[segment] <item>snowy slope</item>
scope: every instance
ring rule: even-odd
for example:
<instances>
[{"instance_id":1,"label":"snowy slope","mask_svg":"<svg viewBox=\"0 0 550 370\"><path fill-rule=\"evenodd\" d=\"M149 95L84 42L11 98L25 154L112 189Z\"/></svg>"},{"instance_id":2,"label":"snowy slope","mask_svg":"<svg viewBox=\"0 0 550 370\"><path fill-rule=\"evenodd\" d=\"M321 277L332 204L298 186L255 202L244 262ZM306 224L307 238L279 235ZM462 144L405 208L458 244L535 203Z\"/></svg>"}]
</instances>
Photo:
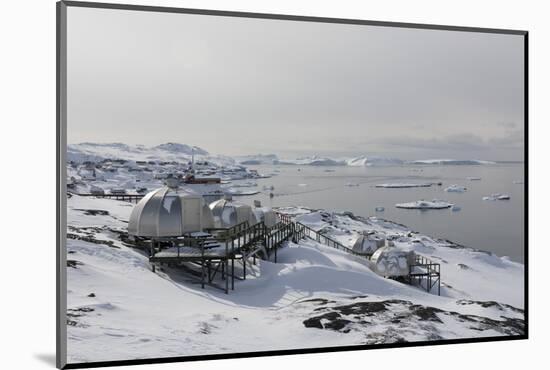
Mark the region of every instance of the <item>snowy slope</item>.
<instances>
[{"instance_id":1,"label":"snowy slope","mask_svg":"<svg viewBox=\"0 0 550 370\"><path fill-rule=\"evenodd\" d=\"M254 351L376 343L521 334L523 330L523 311L517 307L522 306L521 283L523 266L488 254L455 246L450 243L418 235L424 246L412 246L410 240L413 236L406 227L375 218L366 219L301 208L290 208L285 211L298 217L301 221L326 232L343 243L350 243L357 232L367 229L402 235L399 243L433 259L440 258L445 286L440 297L374 274L368 267L368 261L308 240L288 244L279 252L277 264L263 260L253 267L246 281L236 281L236 287L229 295L210 287L204 290L178 269L164 268L156 273L151 272L147 257L126 243L126 224L133 205L128 203L103 199L84 198L74 195L68 199L68 362L78 362Z\"/></svg>"},{"instance_id":2,"label":"snowy slope","mask_svg":"<svg viewBox=\"0 0 550 370\"><path fill-rule=\"evenodd\" d=\"M279 210L296 216L296 220L311 227L316 230L322 230L324 234L352 248L357 237L364 232L374 232L388 236L396 237L395 244L402 249L411 250L441 264L442 285L441 294L449 297L479 300L492 300L523 308L524 298L524 265L488 252L461 246L447 240L442 240L419 234L402 225L376 217L365 218L346 214L292 207Z\"/></svg>"}]
</instances>

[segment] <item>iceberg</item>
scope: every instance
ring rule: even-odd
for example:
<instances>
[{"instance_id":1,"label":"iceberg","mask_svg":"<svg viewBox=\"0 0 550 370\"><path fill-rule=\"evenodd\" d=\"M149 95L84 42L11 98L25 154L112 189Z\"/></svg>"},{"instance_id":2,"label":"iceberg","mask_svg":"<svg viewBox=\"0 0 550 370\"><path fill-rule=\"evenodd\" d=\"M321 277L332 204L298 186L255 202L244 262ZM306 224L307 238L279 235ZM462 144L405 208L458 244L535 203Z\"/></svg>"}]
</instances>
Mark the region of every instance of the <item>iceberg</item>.
<instances>
[{"instance_id":1,"label":"iceberg","mask_svg":"<svg viewBox=\"0 0 550 370\"><path fill-rule=\"evenodd\" d=\"M261 192L257 190L244 190L232 188L229 188L224 190L224 193L234 196L246 196L255 195Z\"/></svg>"},{"instance_id":2,"label":"iceberg","mask_svg":"<svg viewBox=\"0 0 550 370\"><path fill-rule=\"evenodd\" d=\"M429 209L442 209L451 208L454 204L445 201L439 200L435 200L431 201L420 200L412 202L405 203L401 203L394 205L398 208L407 209L422 209L420 210Z\"/></svg>"},{"instance_id":3,"label":"iceberg","mask_svg":"<svg viewBox=\"0 0 550 370\"><path fill-rule=\"evenodd\" d=\"M232 183L231 186L232 188L243 187L255 187L258 185L257 182L249 181L245 181L247 182L237 183Z\"/></svg>"},{"instance_id":4,"label":"iceberg","mask_svg":"<svg viewBox=\"0 0 550 370\"><path fill-rule=\"evenodd\" d=\"M346 162L341 160L337 160L325 157L319 157L314 155L314 156L300 158L292 160L280 160L278 164L295 165L301 165L322 166L339 166L346 165Z\"/></svg>"},{"instance_id":5,"label":"iceberg","mask_svg":"<svg viewBox=\"0 0 550 370\"><path fill-rule=\"evenodd\" d=\"M374 186L377 188L406 188L427 187L431 187L432 183L386 183L382 184L378 184Z\"/></svg>"},{"instance_id":6,"label":"iceberg","mask_svg":"<svg viewBox=\"0 0 550 370\"><path fill-rule=\"evenodd\" d=\"M376 157L376 156L371 157L363 156L358 156L360 157L353 158L346 160L346 164L349 166L359 167L364 166L389 166L402 165L403 161L399 159L395 158Z\"/></svg>"},{"instance_id":7,"label":"iceberg","mask_svg":"<svg viewBox=\"0 0 550 370\"><path fill-rule=\"evenodd\" d=\"M466 192L467 188L466 187L454 184L444 189L445 192L451 192L462 193Z\"/></svg>"},{"instance_id":8,"label":"iceberg","mask_svg":"<svg viewBox=\"0 0 550 370\"><path fill-rule=\"evenodd\" d=\"M425 160L416 160L407 162L407 164L430 165L483 165L496 164L495 162L480 160L467 160L445 159L427 159Z\"/></svg>"},{"instance_id":9,"label":"iceberg","mask_svg":"<svg viewBox=\"0 0 550 370\"><path fill-rule=\"evenodd\" d=\"M511 196L507 194L495 193L488 196L483 197L482 199L485 200L493 201L500 200L510 200Z\"/></svg>"},{"instance_id":10,"label":"iceberg","mask_svg":"<svg viewBox=\"0 0 550 370\"><path fill-rule=\"evenodd\" d=\"M271 164L275 164L279 163L278 157L274 154L259 154L255 155L250 155L238 157L234 158L239 164L246 165L254 165Z\"/></svg>"}]
</instances>

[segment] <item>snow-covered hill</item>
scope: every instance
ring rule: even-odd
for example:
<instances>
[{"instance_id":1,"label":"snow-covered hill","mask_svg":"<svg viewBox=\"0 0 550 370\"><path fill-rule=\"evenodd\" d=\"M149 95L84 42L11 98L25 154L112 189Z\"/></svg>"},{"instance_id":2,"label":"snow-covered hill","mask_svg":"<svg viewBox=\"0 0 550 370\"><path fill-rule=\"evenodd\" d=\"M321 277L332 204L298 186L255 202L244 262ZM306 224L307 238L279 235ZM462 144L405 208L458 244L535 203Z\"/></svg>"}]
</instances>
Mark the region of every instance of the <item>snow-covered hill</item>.
<instances>
[{"instance_id":1,"label":"snow-covered hill","mask_svg":"<svg viewBox=\"0 0 550 370\"><path fill-rule=\"evenodd\" d=\"M523 265L483 252L461 247L449 242L414 233L404 226L373 217L368 218L296 207L281 209L302 222L348 245L363 231L370 230L397 236L396 243L441 263L443 284L441 296L427 293L421 289L380 277L371 271L368 261L310 240L288 243L279 251L278 263L263 261L252 267L246 281L236 281L235 289L227 295L213 288L202 289L179 269L164 267L156 273L151 272L147 256L127 243L126 226L133 204L113 200L85 198L73 194L68 200L68 362L107 361L128 359L258 351L361 344L509 335L524 333L523 292Z\"/></svg>"},{"instance_id":2,"label":"snow-covered hill","mask_svg":"<svg viewBox=\"0 0 550 370\"><path fill-rule=\"evenodd\" d=\"M153 147L148 147L141 145L132 146L120 143L81 143L77 144L69 144L67 150L67 161L71 161L77 163L81 163L86 161L97 162L109 159L112 160L141 161L152 161L169 162L173 161L182 162L187 162L191 160L193 152L192 147L186 144L172 143L161 144ZM207 160L220 165L230 165L236 162L232 159L224 156L210 155L205 149L194 147L195 160Z\"/></svg>"},{"instance_id":3,"label":"snow-covered hill","mask_svg":"<svg viewBox=\"0 0 550 370\"><path fill-rule=\"evenodd\" d=\"M194 154L198 155L202 155L204 156L210 154L205 150L198 147L193 147L185 144L173 143L166 143L153 147L156 149L170 152L174 153L178 153L190 155Z\"/></svg>"}]
</instances>

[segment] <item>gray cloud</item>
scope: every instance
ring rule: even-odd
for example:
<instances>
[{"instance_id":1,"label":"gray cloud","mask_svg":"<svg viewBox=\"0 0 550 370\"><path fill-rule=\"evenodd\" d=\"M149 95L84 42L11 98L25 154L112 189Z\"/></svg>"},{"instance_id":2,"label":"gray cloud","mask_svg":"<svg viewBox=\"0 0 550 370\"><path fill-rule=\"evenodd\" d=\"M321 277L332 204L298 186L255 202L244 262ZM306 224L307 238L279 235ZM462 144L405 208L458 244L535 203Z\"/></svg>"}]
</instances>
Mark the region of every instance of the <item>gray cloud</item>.
<instances>
[{"instance_id":1,"label":"gray cloud","mask_svg":"<svg viewBox=\"0 0 550 370\"><path fill-rule=\"evenodd\" d=\"M503 122L499 122L498 121L497 126L509 129L512 129L517 127L517 124L515 122L505 121Z\"/></svg>"},{"instance_id":2,"label":"gray cloud","mask_svg":"<svg viewBox=\"0 0 550 370\"><path fill-rule=\"evenodd\" d=\"M480 137L473 134L466 133L439 137L426 138L410 137L388 138L380 140L383 143L389 145L397 146L403 148L412 148L438 150L462 150L467 151L485 149L488 144Z\"/></svg>"},{"instance_id":3,"label":"gray cloud","mask_svg":"<svg viewBox=\"0 0 550 370\"><path fill-rule=\"evenodd\" d=\"M379 153L414 158L426 154L426 147L437 157L480 155L487 159L513 159L517 157L517 137L505 131L523 126L523 41L521 36L268 20L97 9L68 8L68 138L70 142L95 141L115 141L153 145L171 140L201 146L212 152L232 155L262 152L286 155L324 153Z\"/></svg>"},{"instance_id":4,"label":"gray cloud","mask_svg":"<svg viewBox=\"0 0 550 370\"><path fill-rule=\"evenodd\" d=\"M524 129L516 129L508 132L503 136L489 139L488 142L491 145L497 146L503 148L523 148L524 144Z\"/></svg>"}]
</instances>

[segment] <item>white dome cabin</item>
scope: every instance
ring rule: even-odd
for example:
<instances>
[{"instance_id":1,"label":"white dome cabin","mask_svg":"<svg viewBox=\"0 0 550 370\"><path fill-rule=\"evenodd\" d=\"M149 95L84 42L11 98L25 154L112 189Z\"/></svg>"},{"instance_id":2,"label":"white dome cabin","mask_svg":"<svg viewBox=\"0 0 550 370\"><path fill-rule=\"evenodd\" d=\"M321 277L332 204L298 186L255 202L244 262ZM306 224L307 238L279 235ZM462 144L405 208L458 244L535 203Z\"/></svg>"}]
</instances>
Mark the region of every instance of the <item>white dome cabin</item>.
<instances>
[{"instance_id":1,"label":"white dome cabin","mask_svg":"<svg viewBox=\"0 0 550 370\"><path fill-rule=\"evenodd\" d=\"M359 236L354 243L352 250L359 253L369 254L371 255L377 250L385 245L386 240L384 235L379 233L373 232L367 232L360 235Z\"/></svg>"},{"instance_id":2,"label":"white dome cabin","mask_svg":"<svg viewBox=\"0 0 550 370\"><path fill-rule=\"evenodd\" d=\"M253 213L254 214L256 223L263 222L266 227L270 228L274 226L280 222L278 215L274 212L272 208L266 207L262 207L261 202L257 200L254 200L254 204Z\"/></svg>"},{"instance_id":3,"label":"white dome cabin","mask_svg":"<svg viewBox=\"0 0 550 370\"><path fill-rule=\"evenodd\" d=\"M178 187L178 180L174 178L167 178L165 187L152 191L145 195L132 210L128 226L128 233L135 236L155 238L170 237L176 237L196 232L200 232L207 228L213 228L214 220L210 209L200 194L190 189Z\"/></svg>"},{"instance_id":4,"label":"white dome cabin","mask_svg":"<svg viewBox=\"0 0 550 370\"><path fill-rule=\"evenodd\" d=\"M384 246L373 253L370 261L372 270L379 275L387 277L401 277L408 276L410 272L410 266L415 265L415 253L412 251L405 251L393 246Z\"/></svg>"},{"instance_id":5,"label":"white dome cabin","mask_svg":"<svg viewBox=\"0 0 550 370\"><path fill-rule=\"evenodd\" d=\"M210 203L209 207L212 213L215 228L229 228L244 222L248 222L250 226L257 223L257 222L251 206L233 200L231 195L226 194L222 199Z\"/></svg>"}]
</instances>

